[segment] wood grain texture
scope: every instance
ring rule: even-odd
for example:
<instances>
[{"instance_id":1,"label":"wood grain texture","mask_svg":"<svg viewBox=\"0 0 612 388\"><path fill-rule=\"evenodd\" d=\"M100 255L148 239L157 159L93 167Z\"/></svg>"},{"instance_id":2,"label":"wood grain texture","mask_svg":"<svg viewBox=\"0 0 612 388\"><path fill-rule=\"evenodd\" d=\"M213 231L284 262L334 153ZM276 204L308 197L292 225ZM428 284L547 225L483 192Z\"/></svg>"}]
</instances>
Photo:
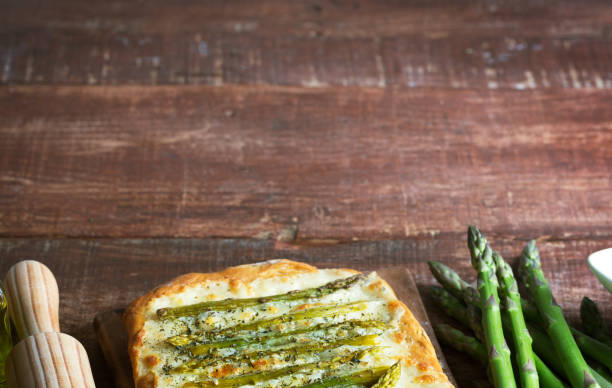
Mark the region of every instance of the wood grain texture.
<instances>
[{"instance_id":1,"label":"wood grain texture","mask_svg":"<svg viewBox=\"0 0 612 388\"><path fill-rule=\"evenodd\" d=\"M6 84L205 84L212 85L235 84L296 85L315 87L334 85L427 87L532 89L537 88L612 88L611 59L612 4L604 0L580 2L531 0L511 3L498 1L392 1L378 2L359 0L282 1L278 0L225 2L159 1L114 1L84 5L74 0L45 3L30 1L9 1L0 15L0 82Z\"/></svg>"},{"instance_id":2,"label":"wood grain texture","mask_svg":"<svg viewBox=\"0 0 612 388\"><path fill-rule=\"evenodd\" d=\"M387 238L460 232L470 223L478 223L499 233L552 235L558 238L611 234L612 109L612 91L514 91L408 90L365 88L328 88L314 89L254 86L214 87L26 87L0 88L0 236L38 235L136 237L276 237L288 228L295 228L298 238L339 240Z\"/></svg>"},{"instance_id":3,"label":"wood grain texture","mask_svg":"<svg viewBox=\"0 0 612 388\"><path fill-rule=\"evenodd\" d=\"M133 388L134 384L128 356L126 350L128 346L128 338L122 320L122 310L113 310L97 314L94 319L94 325L97 339L106 361L113 373L117 387L122 388ZM456 386L454 378L435 335L430 321L411 273L404 266L390 266L377 268L377 273L390 284L399 300L403 301L426 332L432 343L441 366L451 382Z\"/></svg>"},{"instance_id":4,"label":"wood grain texture","mask_svg":"<svg viewBox=\"0 0 612 388\"><path fill-rule=\"evenodd\" d=\"M8 388L96 388L87 354L83 346L71 336L55 332L39 332L20 341L13 349L6 362L6 367Z\"/></svg>"},{"instance_id":5,"label":"wood grain texture","mask_svg":"<svg viewBox=\"0 0 612 388\"><path fill-rule=\"evenodd\" d=\"M123 309L117 309L96 314L93 323L97 340L107 365L113 376L116 388L134 388L134 382L130 359L126 350L128 346L128 336L123 323Z\"/></svg>"},{"instance_id":6,"label":"wood grain texture","mask_svg":"<svg viewBox=\"0 0 612 388\"><path fill-rule=\"evenodd\" d=\"M26 260L18 262L10 268L4 282L6 289L10 315L18 336L22 340L29 336L39 333L60 331L59 320L59 293L56 280L51 271L44 264L31 260Z\"/></svg>"},{"instance_id":7,"label":"wood grain texture","mask_svg":"<svg viewBox=\"0 0 612 388\"><path fill-rule=\"evenodd\" d=\"M114 0L103 2L7 0L0 16L0 274L22 258L42 259L60 280L62 329L82 340L92 359L98 387L114 386L89 325L96 313L120 307L149 288L186 271L207 271L269 257L287 257L327 266L407 264L421 286L433 282L424 263L429 257L443 260L467 276L472 273L464 246L464 231L468 223L479 224L504 255L515 255L528 238L540 237L546 269L559 300L574 321L582 294L591 296L602 306L610 325L611 300L583 264L588 252L612 246L612 175L612 3L606 0L524 0L517 2L478 0L403 1L329 0L146 1ZM486 376L461 355L445 349L461 386L486 385ZM440 318L427 304L433 321Z\"/></svg>"},{"instance_id":8,"label":"wood grain texture","mask_svg":"<svg viewBox=\"0 0 612 388\"><path fill-rule=\"evenodd\" d=\"M258 261L264 258L287 258L304 261L325 267L349 266L370 269L393 265L403 265L411 271L423 294L428 315L434 323L442 320L441 314L432 304L425 286L435 283L427 268L426 261L430 259L440 260L456 269L462 276L471 281L476 278L470 264L464 233L455 235L431 236L399 240L327 245L277 243L265 240L225 239L96 239L90 240L0 239L0 271L5 272L10 265L24 258L35 258L47 264L57 277L61 294L60 315L63 330L83 343L89 354L97 387L113 387L113 377L96 342L92 321L97 313L122 307L148 290L178 275L188 272L210 272L228 266ZM612 246L611 238L588 238L559 240L542 237L539 243L544 269L557 299L573 323L578 323L578 312L581 296L588 295L599 304L607 324L612 325L612 302L610 296L589 271L585 261L589 252ZM462 355L444 347L449 364L460 386L469 386L475 380L486 381L486 374ZM500 236L484 228L484 232L494 247L508 259L518 255L526 240L508 235Z\"/></svg>"},{"instance_id":9,"label":"wood grain texture","mask_svg":"<svg viewBox=\"0 0 612 388\"><path fill-rule=\"evenodd\" d=\"M95 386L87 354L83 346L73 337L59 332L59 291L55 277L48 267L38 261L30 260L22 260L10 267L5 282L10 315L20 340L11 351L6 362L8 388L30 387L35 388L94 388Z\"/></svg>"}]
</instances>

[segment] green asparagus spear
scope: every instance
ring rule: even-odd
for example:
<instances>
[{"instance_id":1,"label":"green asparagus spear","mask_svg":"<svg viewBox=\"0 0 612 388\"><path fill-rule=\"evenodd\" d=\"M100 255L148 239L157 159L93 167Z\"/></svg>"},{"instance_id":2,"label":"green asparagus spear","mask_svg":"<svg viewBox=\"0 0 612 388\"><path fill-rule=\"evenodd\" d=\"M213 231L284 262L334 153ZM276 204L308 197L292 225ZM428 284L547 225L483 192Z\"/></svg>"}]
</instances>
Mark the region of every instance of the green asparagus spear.
<instances>
[{"instance_id":1,"label":"green asparagus spear","mask_svg":"<svg viewBox=\"0 0 612 388\"><path fill-rule=\"evenodd\" d=\"M316 370L331 370L338 369L348 364L354 366L359 365L362 355L371 349L354 351L344 356L331 359L332 360L319 361L308 363L292 365L271 370L268 370L226 378L222 378L214 380L204 380L190 383L183 386L187 387L235 387L243 385L257 384L257 383L278 378L295 373L307 373Z\"/></svg>"},{"instance_id":2,"label":"green asparagus spear","mask_svg":"<svg viewBox=\"0 0 612 388\"><path fill-rule=\"evenodd\" d=\"M401 365L398 361L388 369L371 388L388 388L395 387L400 378L401 374Z\"/></svg>"},{"instance_id":3,"label":"green asparagus spear","mask_svg":"<svg viewBox=\"0 0 612 388\"><path fill-rule=\"evenodd\" d=\"M561 376L566 376L565 370L559 358L556 353L551 341L546 333L538 327L528 322L527 326L533 341L532 346L535 353L554 371Z\"/></svg>"},{"instance_id":4,"label":"green asparagus spear","mask_svg":"<svg viewBox=\"0 0 612 388\"><path fill-rule=\"evenodd\" d=\"M543 362L540 357L544 358L544 362L555 370L561 377L566 375L547 335L533 324L540 320L538 311L534 304L525 299L521 298L522 309L525 317L529 323L529 330L532 334L533 338L533 348L535 361ZM451 306L443 307L443 309L448 315L458 320L466 326L476 333L481 327L479 320L474 321L474 318L470 318L467 323L463 320L471 315L480 317L480 309L476 306L478 303L478 295L474 298L473 288L467 287L464 291L464 296L463 300L467 303L467 308L453 298L447 298L445 302ZM584 346L587 346L593 342L590 337L586 336L575 329L571 328L572 332L576 336L582 334ZM508 318L502 315L502 321L505 333L510 333L510 323ZM445 275L458 276L452 269L446 267L445 271L440 273ZM540 376L540 382L544 386L542 379L541 366L539 368L536 362L536 367ZM612 351L605 351L597 358L607 357ZM439 300L434 296L434 301L440 304ZM549 370L542 373L554 374ZM467 311L469 307L473 307L470 312ZM441 282L447 285L448 282ZM591 347L595 349L598 347ZM553 387L556 385L549 385Z\"/></svg>"},{"instance_id":5,"label":"green asparagus spear","mask_svg":"<svg viewBox=\"0 0 612 388\"><path fill-rule=\"evenodd\" d=\"M514 346L516 361L519 371L520 384L522 388L536 388L539 386L538 379L538 375L535 367L532 348L532 340L526 327L525 320L522 311L519 290L511 268L497 252L493 252L493 259L496 265L500 294L503 302L503 306L508 315Z\"/></svg>"},{"instance_id":6,"label":"green asparagus spear","mask_svg":"<svg viewBox=\"0 0 612 388\"><path fill-rule=\"evenodd\" d=\"M464 300L466 304L466 313L468 321L468 325L474 333L477 339L484 341L485 339L482 323L482 314L480 306L480 296L478 291L474 287L470 286L465 288L464 289Z\"/></svg>"},{"instance_id":7,"label":"green asparagus spear","mask_svg":"<svg viewBox=\"0 0 612 388\"><path fill-rule=\"evenodd\" d=\"M523 251L521 257L520 270L526 286L533 298L541 317L546 322L546 330L550 338L571 383L574 388L594 388L600 386L594 378L576 343L566 322L561 309L554 300L546 279L541 268L539 254L535 245L535 241L531 240Z\"/></svg>"},{"instance_id":8,"label":"green asparagus spear","mask_svg":"<svg viewBox=\"0 0 612 388\"><path fill-rule=\"evenodd\" d=\"M479 361L482 365L487 366L488 362L488 356L484 345L474 337L467 336L460 331L444 324L439 324L434 327L438 339L443 343L469 355L473 358ZM534 354L534 360L540 383L543 388L557 388L566 386L548 367L538 356Z\"/></svg>"},{"instance_id":9,"label":"green asparagus spear","mask_svg":"<svg viewBox=\"0 0 612 388\"><path fill-rule=\"evenodd\" d=\"M549 367L556 371L559 375L567 377L567 372L564 368L561 361L555 352L553 344L547 334L534 325L529 324L528 327L533 339L533 348L536 354L540 356ZM612 388L612 385L605 375L597 372L593 365L589 365L589 369L597 383L603 388L609 387Z\"/></svg>"},{"instance_id":10,"label":"green asparagus spear","mask_svg":"<svg viewBox=\"0 0 612 388\"><path fill-rule=\"evenodd\" d=\"M530 301L526 299L522 298L521 299L521 307L526 320L536 322L540 320L539 312L538 311L536 306Z\"/></svg>"},{"instance_id":11,"label":"green asparagus spear","mask_svg":"<svg viewBox=\"0 0 612 388\"><path fill-rule=\"evenodd\" d=\"M254 359L263 359L275 355L280 358L293 358L340 347L344 345L359 346L371 346L376 345L378 335L372 333L371 335L355 336L341 339L334 341L316 341L303 345L298 343L278 349L272 349L261 351L250 352L222 358L208 359L194 359L172 369L173 373L203 374L206 368L217 363L222 364L230 363L233 365L237 365L241 363L248 364Z\"/></svg>"},{"instance_id":12,"label":"green asparagus spear","mask_svg":"<svg viewBox=\"0 0 612 388\"><path fill-rule=\"evenodd\" d=\"M436 286L430 286L431 294L434 301L446 314L454 318L464 325L469 326L466 307L462 305L461 301L449 292L443 288Z\"/></svg>"},{"instance_id":13,"label":"green asparagus spear","mask_svg":"<svg viewBox=\"0 0 612 388\"><path fill-rule=\"evenodd\" d=\"M462 332L449 325L443 324L436 324L434 328L437 338L443 343L459 351L467 354L473 358L481 362L484 366L488 365L488 355L483 344L475 338L466 335Z\"/></svg>"},{"instance_id":14,"label":"green asparagus spear","mask_svg":"<svg viewBox=\"0 0 612 388\"><path fill-rule=\"evenodd\" d=\"M611 368L612 368L612 347L580 331L573 327L569 327L581 352L586 355ZM522 298L521 303L525 317L530 323L535 323L540 321L539 313L533 303ZM581 307L581 316L582 314L582 305Z\"/></svg>"},{"instance_id":15,"label":"green asparagus spear","mask_svg":"<svg viewBox=\"0 0 612 388\"><path fill-rule=\"evenodd\" d=\"M312 326L307 326L294 330L286 332L278 332L274 331L265 333L261 335L247 336L243 337L197 344L188 348L189 352L194 355L203 355L208 353L213 350L230 348L241 348L250 345L255 345L260 349L264 349L276 346L280 346L293 343L299 341L316 339L321 336L313 336L311 335L317 333L321 333L323 338L330 340L336 338L351 336L355 336L364 331L378 334L387 326L384 322L371 320L365 321L352 320L336 323L322 323ZM311 336L304 337L304 334L310 334Z\"/></svg>"},{"instance_id":16,"label":"green asparagus spear","mask_svg":"<svg viewBox=\"0 0 612 388\"><path fill-rule=\"evenodd\" d=\"M221 311L234 309L248 307L270 302L304 300L322 297L342 289L347 289L365 277L361 273L353 276L336 280L319 287L302 290L293 291L283 294L261 297L242 299L227 299L216 301L211 301L171 308L162 308L157 310L157 315L162 319L167 319L185 316L193 316L208 311Z\"/></svg>"},{"instance_id":17,"label":"green asparagus spear","mask_svg":"<svg viewBox=\"0 0 612 388\"><path fill-rule=\"evenodd\" d=\"M477 286L480 296L480 305L482 312L482 325L489 356L489 366L494 384L498 388L516 388L510 357L510 352L504 338L497 290L497 280L495 274L495 265L492 258L492 252L486 240L479 230L471 225L468 230L468 243L472 259L472 264L478 273L478 282Z\"/></svg>"},{"instance_id":18,"label":"green asparagus spear","mask_svg":"<svg viewBox=\"0 0 612 388\"><path fill-rule=\"evenodd\" d=\"M585 355L594 359L605 365L608 369L612 371L612 350L609 346L586 335L576 330L571 330L575 340L579 347Z\"/></svg>"},{"instance_id":19,"label":"green asparagus spear","mask_svg":"<svg viewBox=\"0 0 612 388\"><path fill-rule=\"evenodd\" d=\"M292 330L283 332L273 331L269 331L259 334L251 335L250 333L244 336L228 338L213 338L209 341L206 341L207 336L190 336L186 335L171 337L166 340L172 345L181 347L196 343L189 348L199 348L199 354L204 354L210 350L232 348L240 348L249 345L257 345L264 348L288 343L306 333L311 334L321 333L327 338L334 337L338 332L343 334L350 333L354 333L361 329L379 331L387 327L383 321L369 320L362 321L355 319L341 322L325 322L314 325L308 325Z\"/></svg>"},{"instance_id":20,"label":"green asparagus spear","mask_svg":"<svg viewBox=\"0 0 612 388\"><path fill-rule=\"evenodd\" d=\"M327 387L341 388L359 386L368 386L373 383L375 383L391 368L385 367L375 367L373 368L359 371L348 375L340 376L333 376L299 387L302 388L329 388Z\"/></svg>"},{"instance_id":21,"label":"green asparagus spear","mask_svg":"<svg viewBox=\"0 0 612 388\"><path fill-rule=\"evenodd\" d=\"M567 387L567 384L561 380L555 375L538 355L534 353L533 355L535 364L536 370L538 374L539 380L540 385L544 388L552 388Z\"/></svg>"},{"instance_id":22,"label":"green asparagus spear","mask_svg":"<svg viewBox=\"0 0 612 388\"><path fill-rule=\"evenodd\" d=\"M367 306L366 302L361 301L343 305L328 305L311 308L275 317L236 325L226 328L206 332L202 334L183 335L173 336L167 341L176 346L184 346L198 342L207 342L211 339L227 339L226 337L236 336L244 331L254 331L266 329L286 323L291 322L309 319L341 315L353 312L365 310Z\"/></svg>"},{"instance_id":23,"label":"green asparagus spear","mask_svg":"<svg viewBox=\"0 0 612 388\"><path fill-rule=\"evenodd\" d=\"M533 303L521 297L521 304L524 316L529 323L529 330L533 335L538 335L533 338L533 349L537 356L543 357L545 362L561 375L565 377L565 373L561 364L555 353L546 333L543 332L534 324L540 321L539 313ZM477 330L482 330L479 319L480 309L474 306L478 304L478 295L474 298L474 290L467 287L464 291L464 300L468 307L463 312L456 304L444 310L445 312L456 319L462 320L464 316L468 319L468 323L462 322L474 332L478 339L482 339ZM578 342L578 346L586 353L585 348L591 350L598 349L600 354L594 354L594 358L606 360L608 355L612 354L612 349L604 349L604 352L599 345L590 346L595 341L574 328L570 328L575 337L581 335L582 341ZM459 276L453 270L447 267L445 271L439 273L443 276ZM504 325L504 330L509 332L509 320L502 315L502 321ZM460 315L454 316L453 309L458 310ZM593 351L587 352L593 355ZM451 298L446 301L453 301Z\"/></svg>"},{"instance_id":24,"label":"green asparagus spear","mask_svg":"<svg viewBox=\"0 0 612 388\"><path fill-rule=\"evenodd\" d=\"M438 282L448 291L461 300L463 297L463 289L470 285L462 279L456 272L449 267L440 262L434 261L427 261L431 272Z\"/></svg>"},{"instance_id":25,"label":"green asparagus spear","mask_svg":"<svg viewBox=\"0 0 612 388\"><path fill-rule=\"evenodd\" d=\"M591 359L587 359L587 362L591 369L595 371L603 378L609 382L612 382L612 375L608 369L603 365L600 363L596 361Z\"/></svg>"},{"instance_id":26,"label":"green asparagus spear","mask_svg":"<svg viewBox=\"0 0 612 388\"><path fill-rule=\"evenodd\" d=\"M602 388L612 388L612 383L600 374L595 370L591 368L590 367L590 371L594 378L601 387Z\"/></svg>"},{"instance_id":27,"label":"green asparagus spear","mask_svg":"<svg viewBox=\"0 0 612 388\"><path fill-rule=\"evenodd\" d=\"M603 321L603 319L595 302L589 298L585 296L582 300L580 308L580 314L582 322L582 326L586 334L609 346L612 346L612 339Z\"/></svg>"}]
</instances>

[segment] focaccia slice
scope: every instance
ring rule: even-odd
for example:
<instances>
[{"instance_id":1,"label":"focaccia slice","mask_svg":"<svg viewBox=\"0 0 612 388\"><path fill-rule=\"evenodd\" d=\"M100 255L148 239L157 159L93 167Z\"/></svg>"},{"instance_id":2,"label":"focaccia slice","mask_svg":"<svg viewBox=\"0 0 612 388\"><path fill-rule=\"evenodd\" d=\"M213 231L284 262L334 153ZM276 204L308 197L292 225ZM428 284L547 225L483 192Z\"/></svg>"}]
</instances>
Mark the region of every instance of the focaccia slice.
<instances>
[{"instance_id":1,"label":"focaccia slice","mask_svg":"<svg viewBox=\"0 0 612 388\"><path fill-rule=\"evenodd\" d=\"M365 275L351 269L322 269L285 259L229 268L217 273L184 275L144 295L129 306L123 318L129 335L129 350L136 388L171 387L355 387L452 387L441 368L429 339L408 308L398 300L390 286L375 273Z\"/></svg>"}]
</instances>

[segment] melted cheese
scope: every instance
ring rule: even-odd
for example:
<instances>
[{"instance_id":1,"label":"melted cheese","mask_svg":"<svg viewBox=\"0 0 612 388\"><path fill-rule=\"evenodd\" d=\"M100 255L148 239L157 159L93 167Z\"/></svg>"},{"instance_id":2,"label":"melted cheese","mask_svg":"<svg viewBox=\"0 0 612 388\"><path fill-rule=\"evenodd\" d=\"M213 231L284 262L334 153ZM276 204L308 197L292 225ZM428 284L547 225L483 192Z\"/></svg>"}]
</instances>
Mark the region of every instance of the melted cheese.
<instances>
[{"instance_id":1,"label":"melted cheese","mask_svg":"<svg viewBox=\"0 0 612 388\"><path fill-rule=\"evenodd\" d=\"M219 281L212 281L187 288L179 293L152 300L146 312L143 343L140 349L139 375L143 376L152 370L158 377L158 387L182 387L185 382L193 381L194 377L187 374L168 372L192 358L184 352L179 352L165 340L169 337L202 330L218 330L235 325L276 317L318 306L356 304L359 310L331 316L309 319L308 324L328 324L350 320L382 320L390 327L377 337L378 351L364 356L365 367L391 365L400 359L402 368L401 377L395 387L452 387L442 373L414 358L419 356L411 353L413 339L405 337L398 329L404 310L398 306L395 295L375 273L370 274L366 279L347 289L343 289L316 300L268 303L261 305L227 311L215 311L202 313L196 316L161 320L156 315L157 309L199 303L205 301L232 298L250 298L282 294L295 290L318 287L337 279L352 276L351 272L339 270L319 270L311 273L303 273L291 278L285 277L277 279L258 279L248 284ZM326 351L334 355L347 354L361 348L349 345L344 346L314 354L306 354L289 362L273 356L255 363L253 367L283 367L288 365L310 363L326 357ZM324 371L297 373L243 387L288 387L304 385L318 379ZM208 377L224 377L240 371L240 365L228 365L210 371ZM275 329L286 331L300 327L297 322L288 322ZM231 356L237 352L234 348L220 349L218 356ZM156 363L144 362L153 358L159 359Z\"/></svg>"}]
</instances>

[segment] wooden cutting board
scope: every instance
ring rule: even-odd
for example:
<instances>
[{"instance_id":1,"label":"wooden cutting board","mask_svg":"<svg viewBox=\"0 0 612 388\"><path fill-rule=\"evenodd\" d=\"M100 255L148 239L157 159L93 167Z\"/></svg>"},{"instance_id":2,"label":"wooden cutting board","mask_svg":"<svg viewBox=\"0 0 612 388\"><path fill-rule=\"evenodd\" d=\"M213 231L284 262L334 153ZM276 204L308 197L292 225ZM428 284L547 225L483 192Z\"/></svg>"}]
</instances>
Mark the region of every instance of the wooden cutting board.
<instances>
[{"instance_id":1,"label":"wooden cutting board","mask_svg":"<svg viewBox=\"0 0 612 388\"><path fill-rule=\"evenodd\" d=\"M123 310L114 310L97 314L94 320L95 331L106 360L114 375L118 388L134 388L131 369L127 352L127 336L121 318ZM389 267L377 270L381 277L388 281L396 293L399 299L405 303L426 331L434 346L442 367L452 383L457 386L436 338L422 302L421 298L411 273L405 267Z\"/></svg>"}]
</instances>

